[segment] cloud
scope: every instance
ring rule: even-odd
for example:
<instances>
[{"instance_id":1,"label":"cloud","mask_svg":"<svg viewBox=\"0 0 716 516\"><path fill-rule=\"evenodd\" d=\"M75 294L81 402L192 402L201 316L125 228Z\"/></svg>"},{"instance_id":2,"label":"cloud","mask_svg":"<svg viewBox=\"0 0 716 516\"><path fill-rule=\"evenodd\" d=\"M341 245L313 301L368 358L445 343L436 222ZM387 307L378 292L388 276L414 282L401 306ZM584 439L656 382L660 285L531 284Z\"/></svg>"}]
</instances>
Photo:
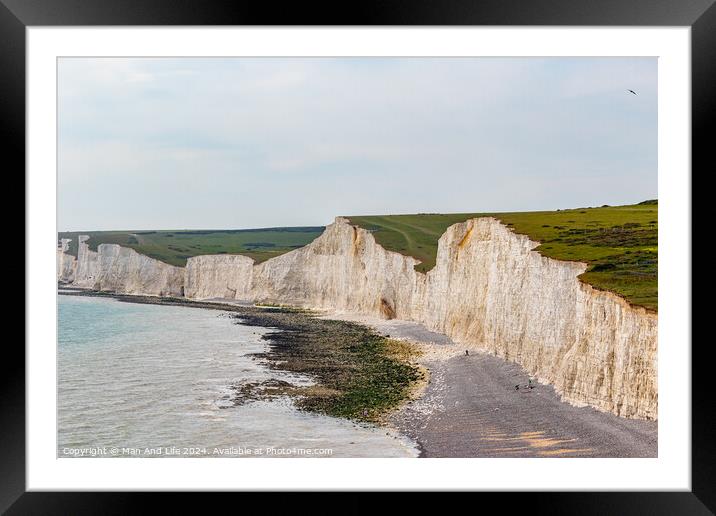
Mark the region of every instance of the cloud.
<instances>
[{"instance_id":1,"label":"cloud","mask_svg":"<svg viewBox=\"0 0 716 516\"><path fill-rule=\"evenodd\" d=\"M440 211L445 212L539 209L636 201L656 195L656 58L196 58L64 58L59 61L59 221L61 229L172 228L227 228L328 223L337 214ZM639 96L626 93L626 89L637 89Z\"/></svg>"}]
</instances>

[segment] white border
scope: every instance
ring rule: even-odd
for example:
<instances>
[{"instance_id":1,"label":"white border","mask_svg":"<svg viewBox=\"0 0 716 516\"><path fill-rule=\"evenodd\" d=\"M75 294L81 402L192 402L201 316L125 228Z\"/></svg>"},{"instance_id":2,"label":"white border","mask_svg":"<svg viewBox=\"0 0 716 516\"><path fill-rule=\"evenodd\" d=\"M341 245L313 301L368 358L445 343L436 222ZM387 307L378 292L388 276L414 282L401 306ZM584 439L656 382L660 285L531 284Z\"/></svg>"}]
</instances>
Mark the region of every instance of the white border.
<instances>
[{"instance_id":1,"label":"white border","mask_svg":"<svg viewBox=\"0 0 716 516\"><path fill-rule=\"evenodd\" d=\"M690 28L150 28L50 28L28 27L27 96L28 277L27 346L27 490L161 490L184 489L215 490L246 489L355 489L614 490L690 490L690 107ZM56 106L55 74L56 56L104 56L384 56L659 56L659 198L660 202L659 335L659 459L317 459L240 460L222 459L56 459L56 294L55 290L56 202L55 198Z\"/></svg>"}]
</instances>

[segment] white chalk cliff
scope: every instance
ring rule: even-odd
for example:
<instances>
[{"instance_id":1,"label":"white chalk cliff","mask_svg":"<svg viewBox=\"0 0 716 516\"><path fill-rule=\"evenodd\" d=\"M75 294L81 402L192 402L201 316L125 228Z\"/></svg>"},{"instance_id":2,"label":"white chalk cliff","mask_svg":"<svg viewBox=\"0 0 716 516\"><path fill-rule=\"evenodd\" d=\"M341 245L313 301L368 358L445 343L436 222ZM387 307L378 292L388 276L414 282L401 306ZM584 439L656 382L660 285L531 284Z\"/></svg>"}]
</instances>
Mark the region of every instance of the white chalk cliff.
<instances>
[{"instance_id":1,"label":"white chalk cliff","mask_svg":"<svg viewBox=\"0 0 716 516\"><path fill-rule=\"evenodd\" d=\"M100 244L95 252L85 243L89 237L82 235L79 239L74 278L71 284L76 287L127 294L138 294L158 296L183 296L184 268L173 266L138 253L132 249L113 244ZM62 261L58 257L58 264Z\"/></svg>"},{"instance_id":2,"label":"white chalk cliff","mask_svg":"<svg viewBox=\"0 0 716 516\"><path fill-rule=\"evenodd\" d=\"M321 236L306 246L256 265L249 258L232 255L212 255L189 258L182 281L156 263L139 274L141 255L121 247L100 245L95 259L81 243L74 285L139 294L176 295L183 283L185 297L193 299L223 298L299 305L304 307L416 321L445 334L464 347L492 353L518 363L542 381L552 384L565 400L578 405L588 405L623 416L648 419L657 419L657 314L633 306L615 294L594 289L577 278L586 268L586 264L549 259L532 250L539 244L517 234L493 218L472 219L449 227L439 242L436 266L425 275L414 270L417 260L382 248L370 232L352 225L340 216ZM86 281L87 274L103 276L101 281ZM106 265L110 255L116 257L113 266ZM172 269L180 269L143 257Z\"/></svg>"},{"instance_id":3,"label":"white chalk cliff","mask_svg":"<svg viewBox=\"0 0 716 516\"><path fill-rule=\"evenodd\" d=\"M254 265L254 261L246 256L222 254L223 255L204 255L188 258L184 278L185 285L184 293L187 298L196 299L225 298L230 299L249 299L252 281L252 273Z\"/></svg>"},{"instance_id":4,"label":"white chalk cliff","mask_svg":"<svg viewBox=\"0 0 716 516\"><path fill-rule=\"evenodd\" d=\"M71 283L75 278L75 273L77 266L77 261L75 257L67 253L71 239L61 239L57 249L57 278L60 283Z\"/></svg>"}]
</instances>

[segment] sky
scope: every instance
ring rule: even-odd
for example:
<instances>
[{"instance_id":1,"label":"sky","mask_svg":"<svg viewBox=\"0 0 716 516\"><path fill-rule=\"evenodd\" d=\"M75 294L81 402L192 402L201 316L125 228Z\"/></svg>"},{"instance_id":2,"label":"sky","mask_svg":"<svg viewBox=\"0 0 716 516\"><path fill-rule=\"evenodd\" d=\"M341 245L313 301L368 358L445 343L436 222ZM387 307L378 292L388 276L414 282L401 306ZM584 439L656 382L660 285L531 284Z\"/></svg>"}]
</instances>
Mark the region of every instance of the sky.
<instances>
[{"instance_id":1,"label":"sky","mask_svg":"<svg viewBox=\"0 0 716 516\"><path fill-rule=\"evenodd\" d=\"M58 230L225 229L329 224L337 215L522 211L635 203L657 197L657 58L60 58L58 64Z\"/></svg>"}]
</instances>

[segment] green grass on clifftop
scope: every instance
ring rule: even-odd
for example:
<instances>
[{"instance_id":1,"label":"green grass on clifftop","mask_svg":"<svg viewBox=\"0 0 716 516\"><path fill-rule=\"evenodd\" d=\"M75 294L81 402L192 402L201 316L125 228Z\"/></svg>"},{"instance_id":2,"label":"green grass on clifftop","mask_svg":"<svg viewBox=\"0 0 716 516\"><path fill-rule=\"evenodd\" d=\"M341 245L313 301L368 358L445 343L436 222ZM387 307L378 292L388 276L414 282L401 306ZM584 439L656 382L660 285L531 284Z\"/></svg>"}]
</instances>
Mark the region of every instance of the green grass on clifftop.
<instances>
[{"instance_id":1,"label":"green grass on clifftop","mask_svg":"<svg viewBox=\"0 0 716 516\"><path fill-rule=\"evenodd\" d=\"M310 243L323 232L324 227L289 227L279 228L236 230L116 231L84 232L69 232L59 233L59 238L72 238L69 253L77 256L77 235L85 234L90 236L88 244L92 250L96 250L99 244L110 243L132 248L140 253L172 265L185 266L187 258L198 255L221 254L239 254L247 256L259 263Z\"/></svg>"},{"instance_id":2,"label":"green grass on clifftop","mask_svg":"<svg viewBox=\"0 0 716 516\"><path fill-rule=\"evenodd\" d=\"M471 218L490 216L498 219L518 233L523 234L540 243L536 250L545 256L562 260L587 262L588 270L579 278L597 288L617 293L633 304L656 311L658 307L657 286L658 251L658 204L655 199L634 205L534 212L393 215L381 216L349 216L351 222L372 232L378 242L387 249L417 258L422 261L415 269L424 273L433 268L436 260L438 240L448 227Z\"/></svg>"}]
</instances>

